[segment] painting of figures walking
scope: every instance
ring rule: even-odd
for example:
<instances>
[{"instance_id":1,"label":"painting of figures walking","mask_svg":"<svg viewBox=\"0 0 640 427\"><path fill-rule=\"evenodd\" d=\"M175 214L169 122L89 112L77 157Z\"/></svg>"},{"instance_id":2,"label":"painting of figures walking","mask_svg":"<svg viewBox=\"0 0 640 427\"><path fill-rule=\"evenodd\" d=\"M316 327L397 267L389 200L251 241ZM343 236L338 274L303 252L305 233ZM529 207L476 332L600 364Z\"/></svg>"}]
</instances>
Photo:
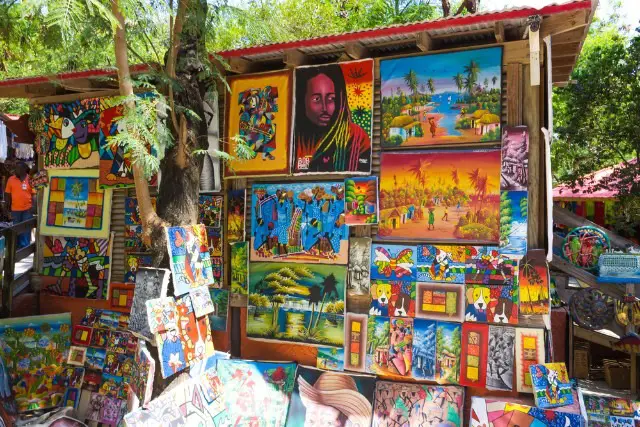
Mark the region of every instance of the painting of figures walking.
<instances>
[{"instance_id":1,"label":"painting of figures walking","mask_svg":"<svg viewBox=\"0 0 640 427\"><path fill-rule=\"evenodd\" d=\"M369 311L371 298L370 293L370 274L371 238L349 238L349 245L348 283L347 294L347 311L354 313L368 313Z\"/></svg>"},{"instance_id":2,"label":"painting of figures walking","mask_svg":"<svg viewBox=\"0 0 640 427\"><path fill-rule=\"evenodd\" d=\"M501 101L502 47L487 48L437 54L405 57L380 61L382 124L382 148L417 147L499 141L501 137L500 125Z\"/></svg>"},{"instance_id":3,"label":"painting of figures walking","mask_svg":"<svg viewBox=\"0 0 640 427\"><path fill-rule=\"evenodd\" d=\"M517 127L506 127L502 134L502 156L501 179L501 190L516 191L527 191L528 185L528 153L529 143L528 128L525 126Z\"/></svg>"},{"instance_id":4,"label":"painting of figures walking","mask_svg":"<svg viewBox=\"0 0 640 427\"><path fill-rule=\"evenodd\" d=\"M353 177L345 179L345 221L347 225L360 225L377 224L379 214L378 191L378 179L375 175L370 177Z\"/></svg>"},{"instance_id":5,"label":"painting of figures walking","mask_svg":"<svg viewBox=\"0 0 640 427\"><path fill-rule=\"evenodd\" d=\"M252 186L251 236L250 261L282 261L302 263L329 263L346 265L348 261L348 227L345 223L344 182L307 182L305 183L258 184Z\"/></svg>"},{"instance_id":6,"label":"painting of figures walking","mask_svg":"<svg viewBox=\"0 0 640 427\"><path fill-rule=\"evenodd\" d=\"M251 338L272 339L326 346L342 347L344 342L344 309L346 282L346 266L316 264L302 265L297 263L251 262L249 266L249 292L248 303L247 336Z\"/></svg>"},{"instance_id":7,"label":"painting of figures walking","mask_svg":"<svg viewBox=\"0 0 640 427\"><path fill-rule=\"evenodd\" d=\"M500 149L481 149L447 150L439 149L413 152L383 152L381 156L380 193L380 216L378 234L379 239L470 244L498 244L500 235Z\"/></svg>"}]
</instances>

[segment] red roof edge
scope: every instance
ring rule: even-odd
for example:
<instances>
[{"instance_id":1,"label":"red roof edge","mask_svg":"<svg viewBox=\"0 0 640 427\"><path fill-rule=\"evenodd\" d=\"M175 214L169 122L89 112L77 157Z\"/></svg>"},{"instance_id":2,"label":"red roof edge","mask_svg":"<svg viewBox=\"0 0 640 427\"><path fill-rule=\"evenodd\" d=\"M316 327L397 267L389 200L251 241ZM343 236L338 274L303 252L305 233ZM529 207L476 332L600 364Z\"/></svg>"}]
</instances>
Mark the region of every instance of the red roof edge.
<instances>
[{"instance_id":1,"label":"red roof edge","mask_svg":"<svg viewBox=\"0 0 640 427\"><path fill-rule=\"evenodd\" d=\"M283 49L287 49L316 46L331 43L347 42L361 39L365 37L369 38L416 32L442 28L476 24L494 21L525 18L533 14L548 15L584 9L590 9L592 5L591 0L585 0L556 5L549 5L539 9L531 7L492 13L483 13L433 21L365 30L355 32L280 43L222 51L217 53L225 58L266 53Z\"/></svg>"}]
</instances>

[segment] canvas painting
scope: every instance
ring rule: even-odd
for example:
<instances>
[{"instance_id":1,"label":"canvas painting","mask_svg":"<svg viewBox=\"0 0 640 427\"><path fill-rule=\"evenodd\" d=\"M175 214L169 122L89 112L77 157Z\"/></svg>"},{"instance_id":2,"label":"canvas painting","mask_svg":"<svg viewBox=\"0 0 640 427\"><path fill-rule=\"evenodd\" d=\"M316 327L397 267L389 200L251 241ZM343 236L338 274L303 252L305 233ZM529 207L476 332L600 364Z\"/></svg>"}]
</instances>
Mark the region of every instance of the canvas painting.
<instances>
[{"instance_id":1,"label":"canvas painting","mask_svg":"<svg viewBox=\"0 0 640 427\"><path fill-rule=\"evenodd\" d=\"M366 225L377 224L379 215L378 188L378 180L377 176L371 176L369 177L356 177L346 178L344 182L345 188L345 223L348 225Z\"/></svg>"},{"instance_id":2,"label":"canvas painting","mask_svg":"<svg viewBox=\"0 0 640 427\"><path fill-rule=\"evenodd\" d=\"M109 290L109 307L110 309L128 313L130 312L134 296L134 284L118 283L111 283Z\"/></svg>"},{"instance_id":3,"label":"canvas painting","mask_svg":"<svg viewBox=\"0 0 640 427\"><path fill-rule=\"evenodd\" d=\"M238 135L237 139L232 138L226 151L235 158L227 164L225 178L273 175L285 175L289 173L290 150L289 152L292 109L292 71L286 70L259 74L235 76L229 79L230 92L226 97L227 101L225 135L232 136Z\"/></svg>"},{"instance_id":4,"label":"canvas painting","mask_svg":"<svg viewBox=\"0 0 640 427\"><path fill-rule=\"evenodd\" d=\"M516 283L518 275L518 261L501 254L498 247L482 246L468 246L466 249L466 266L465 283L470 284L501 285L512 285Z\"/></svg>"},{"instance_id":5,"label":"canvas painting","mask_svg":"<svg viewBox=\"0 0 640 427\"><path fill-rule=\"evenodd\" d=\"M170 258L170 264L175 293L175 295L182 295L186 293L191 289L201 286L208 286L214 284L213 274L211 268L211 261L207 243L206 231L204 225L191 225L193 226L175 227L166 227L167 239L167 245Z\"/></svg>"},{"instance_id":6,"label":"canvas painting","mask_svg":"<svg viewBox=\"0 0 640 427\"><path fill-rule=\"evenodd\" d=\"M214 350L207 316L197 320L190 295L186 294L176 299L177 323L178 334L182 343L184 354L185 364L190 365L202 360L208 355L213 354ZM206 328L200 324L200 320L206 321Z\"/></svg>"},{"instance_id":7,"label":"canvas painting","mask_svg":"<svg viewBox=\"0 0 640 427\"><path fill-rule=\"evenodd\" d=\"M125 268L124 283L135 283L137 271L141 268L146 267L153 267L153 259L152 255L148 254L133 254L129 253L125 255Z\"/></svg>"},{"instance_id":8,"label":"canvas painting","mask_svg":"<svg viewBox=\"0 0 640 427\"><path fill-rule=\"evenodd\" d=\"M367 344L367 335L368 319L366 314L360 314L349 312L345 315L345 342L343 355L344 359L344 369L360 372L366 372Z\"/></svg>"},{"instance_id":9,"label":"canvas painting","mask_svg":"<svg viewBox=\"0 0 640 427\"><path fill-rule=\"evenodd\" d=\"M415 317L415 308L416 286L415 282L389 281L374 280L371 284L371 304L369 314L373 315L411 317Z\"/></svg>"},{"instance_id":10,"label":"canvas painting","mask_svg":"<svg viewBox=\"0 0 640 427\"><path fill-rule=\"evenodd\" d=\"M525 255L527 251L528 206L528 193L525 191L501 191L500 206L501 227L500 228L500 253L508 256L521 257Z\"/></svg>"},{"instance_id":11,"label":"canvas painting","mask_svg":"<svg viewBox=\"0 0 640 427\"><path fill-rule=\"evenodd\" d=\"M416 247L408 245L398 245L380 244L376 243L371 246L371 263L370 276L372 280L386 280L415 281L417 273L416 266Z\"/></svg>"},{"instance_id":12,"label":"canvas painting","mask_svg":"<svg viewBox=\"0 0 640 427\"><path fill-rule=\"evenodd\" d=\"M371 239L362 237L361 238L351 237L349 241L348 285L347 290L347 311L354 313L368 313L371 301L370 288L370 273L371 263L370 259L371 253Z\"/></svg>"},{"instance_id":13,"label":"canvas painting","mask_svg":"<svg viewBox=\"0 0 640 427\"><path fill-rule=\"evenodd\" d=\"M572 386L570 381L565 363L548 363L529 366L529 371L533 387L533 392L535 401L537 408L546 409L570 405L573 404Z\"/></svg>"},{"instance_id":14,"label":"canvas painting","mask_svg":"<svg viewBox=\"0 0 640 427\"><path fill-rule=\"evenodd\" d=\"M69 349L68 356L66 362L68 365L84 366L87 356L87 348L85 347L74 346L72 345Z\"/></svg>"},{"instance_id":15,"label":"canvas painting","mask_svg":"<svg viewBox=\"0 0 640 427\"><path fill-rule=\"evenodd\" d=\"M251 244L250 260L255 261L282 261L304 263L329 263L346 265L348 261L348 227L345 223L344 212L344 182L307 182L305 183L258 184L252 185Z\"/></svg>"},{"instance_id":16,"label":"canvas painting","mask_svg":"<svg viewBox=\"0 0 640 427\"><path fill-rule=\"evenodd\" d=\"M403 376L411 376L412 359L413 337L413 319L406 318L390 317L390 342L388 358L388 365L389 371L393 374Z\"/></svg>"},{"instance_id":17,"label":"canvas painting","mask_svg":"<svg viewBox=\"0 0 640 427\"><path fill-rule=\"evenodd\" d=\"M215 331L227 331L227 324L229 300L229 291L224 289L217 289L209 288L208 290L214 307L214 311L208 315L211 329Z\"/></svg>"},{"instance_id":18,"label":"canvas painting","mask_svg":"<svg viewBox=\"0 0 640 427\"><path fill-rule=\"evenodd\" d=\"M590 425L601 426L607 426L608 419L610 415L610 409L609 405L612 399L608 395L593 393L586 393L583 389L579 389L579 397L583 404L586 413L587 419Z\"/></svg>"},{"instance_id":19,"label":"canvas painting","mask_svg":"<svg viewBox=\"0 0 640 427\"><path fill-rule=\"evenodd\" d=\"M31 176L30 177L29 181L33 189L39 190L49 185L49 178L47 170L40 170L40 171Z\"/></svg>"},{"instance_id":20,"label":"canvas painting","mask_svg":"<svg viewBox=\"0 0 640 427\"><path fill-rule=\"evenodd\" d=\"M446 282L451 283L464 284L465 276L465 272L466 250L464 246L426 245L417 245L417 280L420 282Z\"/></svg>"},{"instance_id":21,"label":"canvas painting","mask_svg":"<svg viewBox=\"0 0 640 427\"><path fill-rule=\"evenodd\" d=\"M177 328L163 330L156 334L156 344L160 361L160 366L162 378L166 378L183 370L188 366L188 362L185 356L185 350L181 339L180 332ZM193 357L194 352L192 347L189 354ZM191 338L188 335L185 340Z\"/></svg>"},{"instance_id":22,"label":"canvas painting","mask_svg":"<svg viewBox=\"0 0 640 427\"><path fill-rule=\"evenodd\" d=\"M469 427L503 426L536 427L579 426L583 425L582 418L579 413L572 413L549 410L545 410L520 404L496 400L487 399L480 397L472 397L471 402Z\"/></svg>"},{"instance_id":23,"label":"canvas painting","mask_svg":"<svg viewBox=\"0 0 640 427\"><path fill-rule=\"evenodd\" d=\"M135 370L130 383L131 390L138 398L142 407L147 406L150 402L153 390L153 381L155 373L155 361L147 349L145 342L141 340L139 341L135 356Z\"/></svg>"},{"instance_id":24,"label":"canvas painting","mask_svg":"<svg viewBox=\"0 0 640 427\"><path fill-rule=\"evenodd\" d=\"M344 348L326 347L318 347L316 362L316 367L320 369L336 371L344 371L344 356L345 358Z\"/></svg>"},{"instance_id":25,"label":"canvas painting","mask_svg":"<svg viewBox=\"0 0 640 427\"><path fill-rule=\"evenodd\" d=\"M372 58L363 60L295 68L295 112L293 130L293 173L371 173L371 143L373 128L373 72L374 62Z\"/></svg>"},{"instance_id":26,"label":"canvas painting","mask_svg":"<svg viewBox=\"0 0 640 427\"><path fill-rule=\"evenodd\" d=\"M217 364L217 371L224 388L225 404L227 421L225 425L248 425L252 422L265 427L283 427L286 421L289 404L294 387L296 368L296 363L278 363L232 360L219 360Z\"/></svg>"},{"instance_id":27,"label":"canvas painting","mask_svg":"<svg viewBox=\"0 0 640 427\"><path fill-rule=\"evenodd\" d=\"M209 289L205 286L195 288L189 291L189 294L195 315L197 317L201 317L215 312L215 308L209 292Z\"/></svg>"},{"instance_id":28,"label":"canvas painting","mask_svg":"<svg viewBox=\"0 0 640 427\"><path fill-rule=\"evenodd\" d=\"M635 422L633 417L632 417L631 417L609 416L609 420L611 427L633 427L635 426Z\"/></svg>"},{"instance_id":29,"label":"canvas painting","mask_svg":"<svg viewBox=\"0 0 640 427\"><path fill-rule=\"evenodd\" d=\"M245 240L245 228L246 206L246 189L240 190L230 190L227 194L228 198L227 219L227 238L229 242L240 242Z\"/></svg>"},{"instance_id":30,"label":"canvas painting","mask_svg":"<svg viewBox=\"0 0 640 427\"><path fill-rule=\"evenodd\" d=\"M520 262L519 276L518 276L520 288L520 310L522 314L529 315L536 314L534 315L548 314L550 310L549 285L549 271L544 250L537 249L535 250L529 250L526 255Z\"/></svg>"},{"instance_id":31,"label":"canvas painting","mask_svg":"<svg viewBox=\"0 0 640 427\"><path fill-rule=\"evenodd\" d=\"M154 338L149 327L149 322L147 317L146 300L154 300L166 296L167 292L170 275L170 271L166 269L146 268L140 268L137 273L137 279L135 285L135 289L131 306L129 323L128 328L133 334L140 338L153 342Z\"/></svg>"},{"instance_id":32,"label":"canvas painting","mask_svg":"<svg viewBox=\"0 0 640 427\"><path fill-rule=\"evenodd\" d=\"M128 252L143 252L149 249L143 242L143 229L139 211L137 198L133 197L127 197L125 200L125 250ZM156 204L156 197L150 199L155 210Z\"/></svg>"},{"instance_id":33,"label":"canvas painting","mask_svg":"<svg viewBox=\"0 0 640 427\"><path fill-rule=\"evenodd\" d=\"M88 346L90 345L93 328L81 325L73 325L72 335L71 338L71 342L76 345L83 346Z\"/></svg>"},{"instance_id":34,"label":"canvas painting","mask_svg":"<svg viewBox=\"0 0 640 427\"><path fill-rule=\"evenodd\" d=\"M177 328L177 314L175 300L171 297L160 297L162 298L151 299L145 301L149 330L153 334L163 331Z\"/></svg>"},{"instance_id":35,"label":"canvas painting","mask_svg":"<svg viewBox=\"0 0 640 427\"><path fill-rule=\"evenodd\" d=\"M142 223L140 216L140 212L138 206L138 201L136 197L125 197L125 225L141 225ZM154 210L156 207L156 198L152 196L151 201Z\"/></svg>"},{"instance_id":36,"label":"canvas painting","mask_svg":"<svg viewBox=\"0 0 640 427\"><path fill-rule=\"evenodd\" d=\"M367 352L366 359L366 372L378 374L383 373L387 368L389 355L390 335L390 318L383 316L377 316L369 315L367 321L367 329L366 348Z\"/></svg>"},{"instance_id":37,"label":"canvas painting","mask_svg":"<svg viewBox=\"0 0 640 427\"><path fill-rule=\"evenodd\" d=\"M102 348L88 347L87 349L87 353L85 366L89 369L96 370L100 370L100 371L104 368L106 356L106 350Z\"/></svg>"},{"instance_id":38,"label":"canvas painting","mask_svg":"<svg viewBox=\"0 0 640 427\"><path fill-rule=\"evenodd\" d=\"M484 388L486 384L486 380L489 328L486 324L463 323L461 333L461 340L462 344L461 351L461 355L460 384L466 386Z\"/></svg>"},{"instance_id":39,"label":"canvas painting","mask_svg":"<svg viewBox=\"0 0 640 427\"><path fill-rule=\"evenodd\" d=\"M545 362L544 329L516 328L515 343L515 358L517 391L521 393L533 393L533 384L529 369L530 366L540 364Z\"/></svg>"},{"instance_id":40,"label":"canvas painting","mask_svg":"<svg viewBox=\"0 0 640 427\"><path fill-rule=\"evenodd\" d=\"M45 292L65 296L95 299L107 299L111 268L112 235L107 239L60 237L48 237L44 237L42 275L58 278L50 284L44 287Z\"/></svg>"},{"instance_id":41,"label":"canvas painting","mask_svg":"<svg viewBox=\"0 0 640 427\"><path fill-rule=\"evenodd\" d=\"M459 284L439 283L417 283L416 296L416 317L444 321L463 322L465 313L465 303L464 286Z\"/></svg>"},{"instance_id":42,"label":"canvas painting","mask_svg":"<svg viewBox=\"0 0 640 427\"><path fill-rule=\"evenodd\" d=\"M486 388L492 390L502 390L509 391L513 390L514 357L515 333L515 328L506 326L489 325L489 332L487 358L487 373Z\"/></svg>"},{"instance_id":43,"label":"canvas painting","mask_svg":"<svg viewBox=\"0 0 640 427\"><path fill-rule=\"evenodd\" d=\"M264 262L259 263L251 262L250 266L247 329L247 336L253 338L274 339L327 346L342 347L344 342L344 305L346 281L346 266L333 265Z\"/></svg>"},{"instance_id":44,"label":"canvas painting","mask_svg":"<svg viewBox=\"0 0 640 427\"><path fill-rule=\"evenodd\" d=\"M461 332L461 324L442 322L437 322L436 335L436 381L441 384L458 384L460 376Z\"/></svg>"},{"instance_id":45,"label":"canvas painting","mask_svg":"<svg viewBox=\"0 0 640 427\"><path fill-rule=\"evenodd\" d=\"M112 190L101 190L98 185L98 170L49 170L50 185L44 189L44 204L47 208L46 214L41 215L40 224L40 234L47 236L59 236L96 238L105 239L109 238Z\"/></svg>"},{"instance_id":46,"label":"canvas painting","mask_svg":"<svg viewBox=\"0 0 640 427\"><path fill-rule=\"evenodd\" d=\"M464 388L453 386L437 386L422 384L389 382L385 381L377 381L373 414L373 427L417 426L436 426L463 427Z\"/></svg>"},{"instance_id":47,"label":"canvas painting","mask_svg":"<svg viewBox=\"0 0 640 427\"><path fill-rule=\"evenodd\" d=\"M467 284L465 288L465 320L471 322L518 324L518 288L515 286L489 285Z\"/></svg>"},{"instance_id":48,"label":"canvas painting","mask_svg":"<svg viewBox=\"0 0 640 427\"><path fill-rule=\"evenodd\" d=\"M199 223L211 228L221 229L222 225L222 210L224 202L224 196L220 195L201 195L199 197Z\"/></svg>"},{"instance_id":49,"label":"canvas painting","mask_svg":"<svg viewBox=\"0 0 640 427\"><path fill-rule=\"evenodd\" d=\"M320 420L327 425L346 427L347 426L367 426L371 424L375 386L375 377L363 375L326 371L299 365L297 373L286 425L290 427L313 426Z\"/></svg>"},{"instance_id":50,"label":"canvas painting","mask_svg":"<svg viewBox=\"0 0 640 427\"><path fill-rule=\"evenodd\" d=\"M435 381L436 356L436 334L437 322L432 320L422 319L414 319L414 337L412 361L412 377L419 380L426 380Z\"/></svg>"},{"instance_id":51,"label":"canvas painting","mask_svg":"<svg viewBox=\"0 0 640 427\"><path fill-rule=\"evenodd\" d=\"M382 136L381 143L383 148L418 147L500 141L502 65L502 46L488 48L390 59L380 61L382 124Z\"/></svg>"},{"instance_id":52,"label":"canvas painting","mask_svg":"<svg viewBox=\"0 0 640 427\"><path fill-rule=\"evenodd\" d=\"M248 271L248 255L249 243L245 241L241 242L236 242L231 244L231 294L246 295L248 294L248 284L249 280Z\"/></svg>"},{"instance_id":53,"label":"canvas painting","mask_svg":"<svg viewBox=\"0 0 640 427\"><path fill-rule=\"evenodd\" d=\"M412 152L383 152L381 156L380 191L381 208L378 235L379 239L472 244L498 244L500 235L500 149L481 149L447 150L435 150Z\"/></svg>"},{"instance_id":54,"label":"canvas painting","mask_svg":"<svg viewBox=\"0 0 640 427\"><path fill-rule=\"evenodd\" d=\"M528 161L529 141L528 128L524 126L516 127L505 127L502 133L502 156L501 179L501 190L512 191L527 191L528 187Z\"/></svg>"}]
</instances>

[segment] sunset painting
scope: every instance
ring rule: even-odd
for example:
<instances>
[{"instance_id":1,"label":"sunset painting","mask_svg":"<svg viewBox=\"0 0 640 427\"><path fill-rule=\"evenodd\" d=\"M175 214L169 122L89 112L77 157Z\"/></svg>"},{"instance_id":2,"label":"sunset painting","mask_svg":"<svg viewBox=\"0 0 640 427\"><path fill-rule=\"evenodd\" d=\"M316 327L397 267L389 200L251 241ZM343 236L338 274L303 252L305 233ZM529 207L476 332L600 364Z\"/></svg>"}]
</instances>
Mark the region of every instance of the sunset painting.
<instances>
[{"instance_id":1,"label":"sunset painting","mask_svg":"<svg viewBox=\"0 0 640 427\"><path fill-rule=\"evenodd\" d=\"M432 150L407 153L403 152L384 152L381 157L380 196L380 216L378 237L382 239L399 240L488 244L500 242L500 149L470 150Z\"/></svg>"}]
</instances>

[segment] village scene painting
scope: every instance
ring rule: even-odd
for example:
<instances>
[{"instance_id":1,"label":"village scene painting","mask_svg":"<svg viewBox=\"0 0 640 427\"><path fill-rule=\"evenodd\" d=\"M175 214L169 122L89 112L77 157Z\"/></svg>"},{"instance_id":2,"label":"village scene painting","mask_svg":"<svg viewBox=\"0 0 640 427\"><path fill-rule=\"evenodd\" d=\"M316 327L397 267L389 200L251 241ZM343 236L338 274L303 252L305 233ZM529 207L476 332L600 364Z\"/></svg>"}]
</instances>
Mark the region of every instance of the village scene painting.
<instances>
[{"instance_id":1,"label":"village scene painting","mask_svg":"<svg viewBox=\"0 0 640 427\"><path fill-rule=\"evenodd\" d=\"M501 137L500 123L501 101L502 47L488 48L440 54L406 57L380 61L382 120L382 148L413 147L499 141Z\"/></svg>"},{"instance_id":2,"label":"village scene painting","mask_svg":"<svg viewBox=\"0 0 640 427\"><path fill-rule=\"evenodd\" d=\"M380 202L380 219L377 237L384 239L434 241L457 243L499 243L500 233L500 149L483 149L479 150L436 150L413 152L384 152L381 157ZM458 161L464 157L465 162Z\"/></svg>"},{"instance_id":3,"label":"village scene painting","mask_svg":"<svg viewBox=\"0 0 640 427\"><path fill-rule=\"evenodd\" d=\"M342 347L344 342L344 322L346 279L346 267L333 265L304 265L291 263L259 262L250 263L247 329L247 336L251 338L273 339L335 347Z\"/></svg>"}]
</instances>

